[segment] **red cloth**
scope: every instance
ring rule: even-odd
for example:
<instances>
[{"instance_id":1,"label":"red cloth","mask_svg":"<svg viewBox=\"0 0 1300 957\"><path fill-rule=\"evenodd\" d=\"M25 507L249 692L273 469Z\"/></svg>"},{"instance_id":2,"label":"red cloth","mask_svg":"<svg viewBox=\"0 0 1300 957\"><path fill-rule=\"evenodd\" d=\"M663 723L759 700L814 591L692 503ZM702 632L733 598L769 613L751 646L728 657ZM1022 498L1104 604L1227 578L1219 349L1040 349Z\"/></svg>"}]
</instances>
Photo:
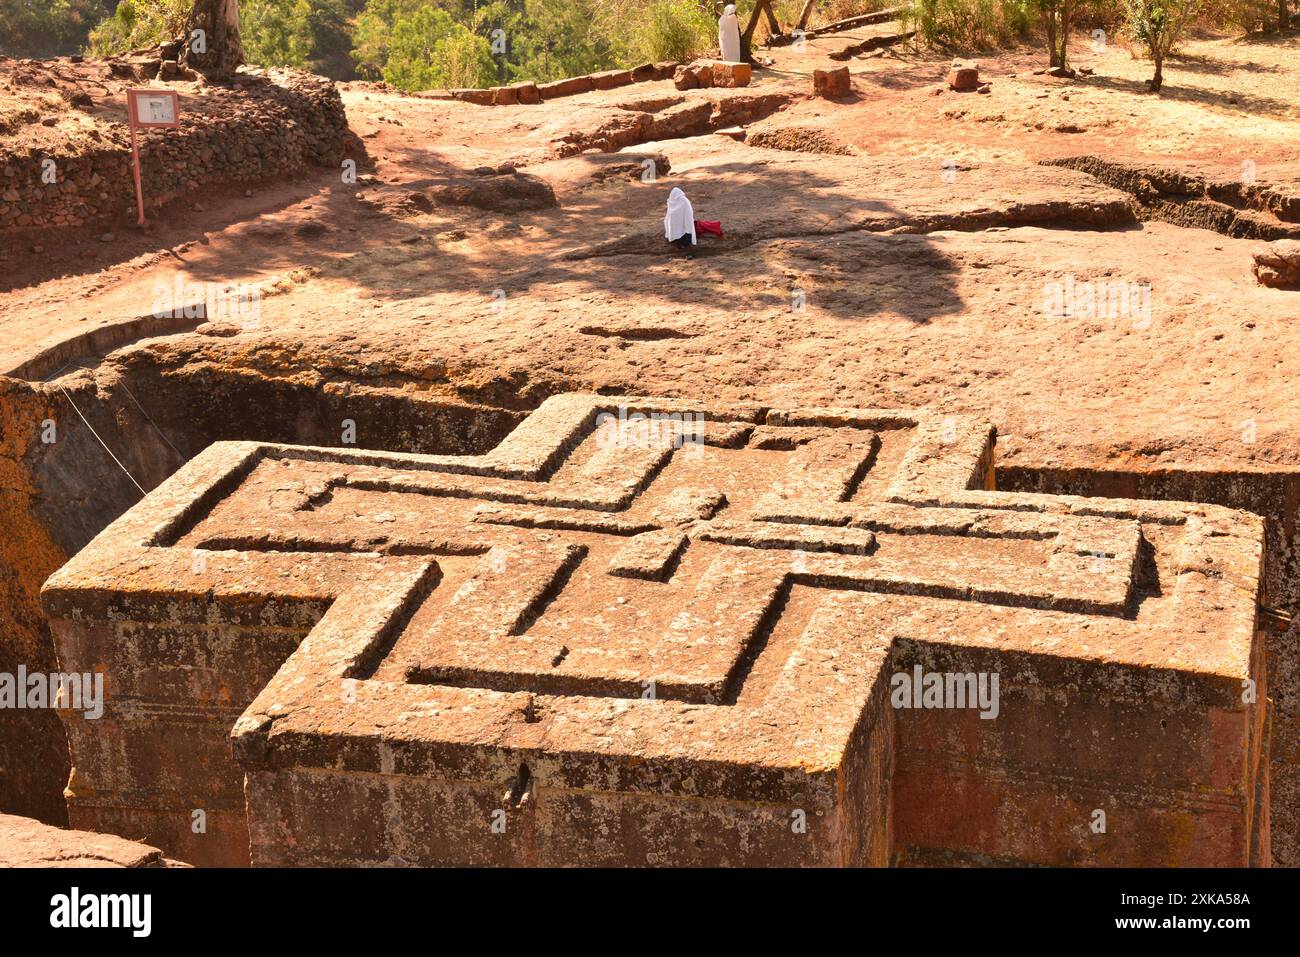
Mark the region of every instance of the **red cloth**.
<instances>
[{"instance_id":1,"label":"red cloth","mask_svg":"<svg viewBox=\"0 0 1300 957\"><path fill-rule=\"evenodd\" d=\"M720 221L707 221L695 220L695 226L697 234L702 233L714 235L720 238L723 236L722 225Z\"/></svg>"}]
</instances>

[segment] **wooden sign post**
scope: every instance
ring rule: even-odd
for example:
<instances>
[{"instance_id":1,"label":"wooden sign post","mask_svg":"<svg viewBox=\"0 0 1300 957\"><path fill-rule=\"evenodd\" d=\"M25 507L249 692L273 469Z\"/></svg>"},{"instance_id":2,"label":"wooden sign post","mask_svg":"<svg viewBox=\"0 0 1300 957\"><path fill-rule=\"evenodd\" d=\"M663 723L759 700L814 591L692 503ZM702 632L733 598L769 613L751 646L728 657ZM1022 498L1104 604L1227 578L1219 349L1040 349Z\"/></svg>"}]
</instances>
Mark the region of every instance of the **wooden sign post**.
<instances>
[{"instance_id":1,"label":"wooden sign post","mask_svg":"<svg viewBox=\"0 0 1300 957\"><path fill-rule=\"evenodd\" d=\"M146 222L143 195L141 166L136 129L163 128L179 128L179 97L175 91L160 89L128 89L127 94L133 169L137 196L138 214L138 225L143 226Z\"/></svg>"}]
</instances>

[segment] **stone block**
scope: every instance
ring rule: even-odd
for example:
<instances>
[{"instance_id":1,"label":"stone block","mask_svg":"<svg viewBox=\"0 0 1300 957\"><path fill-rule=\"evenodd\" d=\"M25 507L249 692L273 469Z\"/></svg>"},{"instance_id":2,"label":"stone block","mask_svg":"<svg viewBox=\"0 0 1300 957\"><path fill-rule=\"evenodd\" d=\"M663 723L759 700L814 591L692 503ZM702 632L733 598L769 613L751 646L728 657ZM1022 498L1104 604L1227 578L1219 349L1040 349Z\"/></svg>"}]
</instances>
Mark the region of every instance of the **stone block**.
<instances>
[{"instance_id":1,"label":"stone block","mask_svg":"<svg viewBox=\"0 0 1300 957\"><path fill-rule=\"evenodd\" d=\"M751 66L747 63L734 63L716 60L708 62L714 86L722 88L732 88L748 86L751 80Z\"/></svg>"},{"instance_id":2,"label":"stone block","mask_svg":"<svg viewBox=\"0 0 1300 957\"><path fill-rule=\"evenodd\" d=\"M1264 534L1260 518L1219 506L991 491L994 430L979 421L884 410L727 407L708 402L568 395L548 399L494 450L479 456L412 455L239 442L214 444L142 500L53 576L42 593L65 668L103 667L110 679L105 714L98 722L65 715L75 770L69 805L84 827L129 824L172 855L200 863L228 862L242 837L258 865L890 865L932 861L1238 867L1268 859L1267 664L1254 626ZM179 833L197 805L230 812L209 845ZM1108 814L1104 834L1090 828L1097 808Z\"/></svg>"},{"instance_id":3,"label":"stone block","mask_svg":"<svg viewBox=\"0 0 1300 957\"><path fill-rule=\"evenodd\" d=\"M1252 251L1253 273L1261 285L1277 288L1300 288L1300 243L1295 240L1279 240L1253 249Z\"/></svg>"},{"instance_id":4,"label":"stone block","mask_svg":"<svg viewBox=\"0 0 1300 957\"><path fill-rule=\"evenodd\" d=\"M848 67L841 67L828 70L814 69L813 86L814 95L825 98L834 99L848 96L852 92L850 71Z\"/></svg>"},{"instance_id":5,"label":"stone block","mask_svg":"<svg viewBox=\"0 0 1300 957\"><path fill-rule=\"evenodd\" d=\"M981 85L977 64L972 61L953 59L947 79L949 89L960 92L971 92L977 90Z\"/></svg>"},{"instance_id":6,"label":"stone block","mask_svg":"<svg viewBox=\"0 0 1300 957\"><path fill-rule=\"evenodd\" d=\"M493 105L495 100L495 89L470 89L455 89L451 91L453 98L478 105Z\"/></svg>"},{"instance_id":7,"label":"stone block","mask_svg":"<svg viewBox=\"0 0 1300 957\"><path fill-rule=\"evenodd\" d=\"M512 85L511 89L515 91L517 103L525 105L534 105L542 102L542 98L537 84L530 82L521 82Z\"/></svg>"},{"instance_id":8,"label":"stone block","mask_svg":"<svg viewBox=\"0 0 1300 957\"><path fill-rule=\"evenodd\" d=\"M543 100L548 100L590 92L596 88L590 76L580 76L572 78L564 79L538 85L539 92Z\"/></svg>"},{"instance_id":9,"label":"stone block","mask_svg":"<svg viewBox=\"0 0 1300 957\"><path fill-rule=\"evenodd\" d=\"M630 85L633 81L631 70L612 70L592 74L591 79L596 90L605 90Z\"/></svg>"}]
</instances>

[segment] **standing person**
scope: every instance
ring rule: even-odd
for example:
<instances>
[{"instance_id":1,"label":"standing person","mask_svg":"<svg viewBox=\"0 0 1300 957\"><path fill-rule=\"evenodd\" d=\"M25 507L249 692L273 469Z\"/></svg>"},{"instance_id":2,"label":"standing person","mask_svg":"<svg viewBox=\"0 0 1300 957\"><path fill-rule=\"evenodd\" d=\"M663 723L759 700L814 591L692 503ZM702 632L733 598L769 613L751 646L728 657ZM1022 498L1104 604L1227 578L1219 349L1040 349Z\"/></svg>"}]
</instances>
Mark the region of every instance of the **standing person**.
<instances>
[{"instance_id":1,"label":"standing person","mask_svg":"<svg viewBox=\"0 0 1300 957\"><path fill-rule=\"evenodd\" d=\"M742 62L739 24L735 4L726 4L718 26L719 32L720 60L727 62Z\"/></svg>"},{"instance_id":2,"label":"standing person","mask_svg":"<svg viewBox=\"0 0 1300 957\"><path fill-rule=\"evenodd\" d=\"M696 243L696 230L692 205L680 188L674 187L668 196L666 214L664 218L665 236L670 243L687 252L688 255L693 255L692 248Z\"/></svg>"}]
</instances>

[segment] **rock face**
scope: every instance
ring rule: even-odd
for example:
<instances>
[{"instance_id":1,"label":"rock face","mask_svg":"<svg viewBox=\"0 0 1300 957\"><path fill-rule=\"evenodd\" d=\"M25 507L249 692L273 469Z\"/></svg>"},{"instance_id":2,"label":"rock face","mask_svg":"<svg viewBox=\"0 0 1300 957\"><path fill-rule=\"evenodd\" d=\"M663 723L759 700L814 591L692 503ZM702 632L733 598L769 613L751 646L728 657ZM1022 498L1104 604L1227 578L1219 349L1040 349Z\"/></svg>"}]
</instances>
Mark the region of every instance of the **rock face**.
<instances>
[{"instance_id":1,"label":"rock face","mask_svg":"<svg viewBox=\"0 0 1300 957\"><path fill-rule=\"evenodd\" d=\"M846 145L837 141L825 130L803 127L766 127L746 136L746 142L753 146L792 152L799 152L841 155L853 155L853 150Z\"/></svg>"},{"instance_id":2,"label":"rock face","mask_svg":"<svg viewBox=\"0 0 1300 957\"><path fill-rule=\"evenodd\" d=\"M76 769L69 814L86 826L136 821L170 854L172 841L201 864L248 839L253 864L848 865L994 860L1039 864L1248 865L1268 858L1265 705L1241 697L1242 677L1264 680L1254 628L1264 525L1257 516L1216 506L991 492L993 429L975 420L876 410L770 408L567 394L549 399L495 449L480 456L421 456L232 442L213 444L111 526L48 582L41 598L69 670L100 662L117 680L100 720L63 713ZM187 837L192 802L229 808L219 843ZM1096 835L1086 825L1101 793L1124 826ZM1079 725L1110 729L1107 736L1079 736Z\"/></svg>"},{"instance_id":3,"label":"rock face","mask_svg":"<svg viewBox=\"0 0 1300 957\"><path fill-rule=\"evenodd\" d=\"M167 864L159 849L108 834L61 829L26 818L0 813L0 868L29 867L112 868L161 867Z\"/></svg>"},{"instance_id":4,"label":"rock face","mask_svg":"<svg viewBox=\"0 0 1300 957\"><path fill-rule=\"evenodd\" d=\"M815 95L829 99L841 98L847 96L852 92L850 71L848 67L841 67L829 70L814 70L813 79L813 90Z\"/></svg>"},{"instance_id":5,"label":"rock face","mask_svg":"<svg viewBox=\"0 0 1300 957\"><path fill-rule=\"evenodd\" d=\"M1276 288L1292 289L1300 288L1300 240L1280 240L1254 250L1252 256L1254 261L1253 272L1257 280L1263 285Z\"/></svg>"},{"instance_id":6,"label":"rock face","mask_svg":"<svg viewBox=\"0 0 1300 957\"><path fill-rule=\"evenodd\" d=\"M202 109L188 110L183 99L180 129L140 131L139 135L147 207L153 207L205 185L234 183L240 186L296 173L312 166L338 166L351 139L341 99L332 81L296 71L241 72L232 88L208 93ZM76 226L134 218L135 198L128 130L119 124L97 139L66 146L67 153L7 150L0 139L0 232L45 227ZM46 160L53 160L55 182L48 182Z\"/></svg>"},{"instance_id":7,"label":"rock face","mask_svg":"<svg viewBox=\"0 0 1300 957\"><path fill-rule=\"evenodd\" d=\"M981 85L979 77L978 65L972 61L954 59L948 74L947 82L950 89L960 92L972 92L978 90Z\"/></svg>"}]
</instances>

